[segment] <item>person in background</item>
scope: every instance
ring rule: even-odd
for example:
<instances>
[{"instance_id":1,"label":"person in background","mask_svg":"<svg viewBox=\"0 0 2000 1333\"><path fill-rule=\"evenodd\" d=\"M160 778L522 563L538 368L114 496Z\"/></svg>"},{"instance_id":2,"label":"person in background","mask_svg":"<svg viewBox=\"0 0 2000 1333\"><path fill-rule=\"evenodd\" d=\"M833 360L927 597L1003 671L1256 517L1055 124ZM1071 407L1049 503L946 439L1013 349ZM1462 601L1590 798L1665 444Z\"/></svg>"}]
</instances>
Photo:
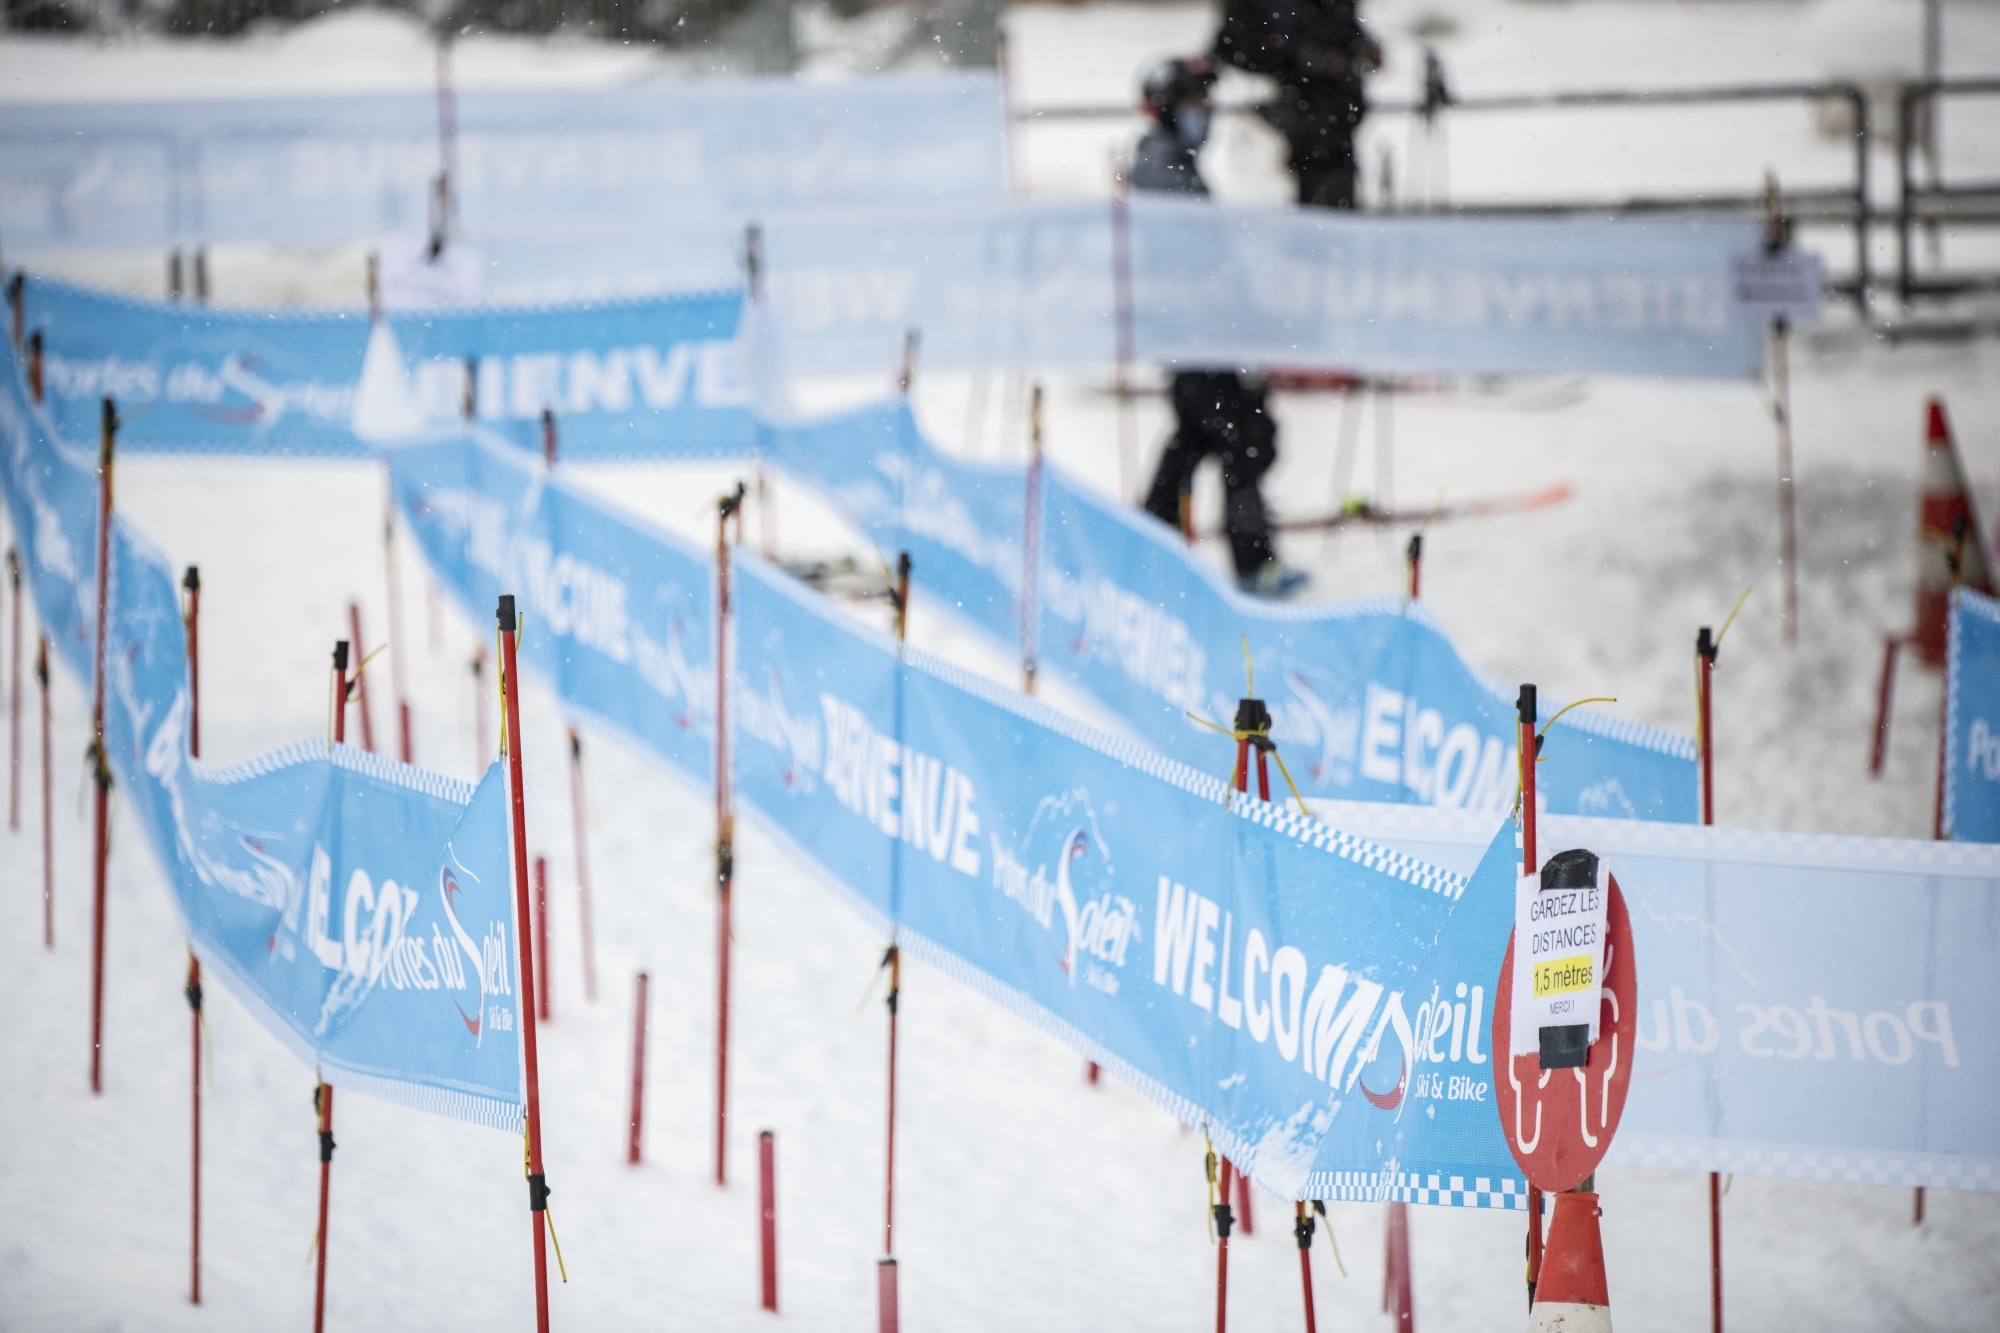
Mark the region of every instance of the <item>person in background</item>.
<instances>
[{"instance_id":1,"label":"person in background","mask_svg":"<svg viewBox=\"0 0 2000 1333\"><path fill-rule=\"evenodd\" d=\"M1215 58L1244 71L1273 77L1278 86L1276 97L1259 110L1286 141L1299 205L1349 209L1356 207L1357 166L1354 139L1366 110L1363 76L1382 67L1382 49L1360 24L1357 0L1225 0L1222 22L1215 41Z\"/></svg>"},{"instance_id":2,"label":"person in background","mask_svg":"<svg viewBox=\"0 0 2000 1333\"><path fill-rule=\"evenodd\" d=\"M1171 397L1177 419L1146 498L1145 509L1177 529L1181 526L1183 497L1190 492L1196 471L1203 459L1214 455L1221 465L1225 495L1225 523L1239 587L1255 596L1284 597L1302 588L1308 576L1283 565L1275 556L1269 519L1259 485L1277 457L1276 429L1267 409L1267 391L1261 377L1231 369L1180 370L1172 376ZM1209 191L1198 169L1197 153L1207 137L1211 117L1210 95L1216 76L1209 59L1171 59L1156 67L1143 82L1143 106L1152 124L1137 146L1128 178L1132 190L1206 197Z\"/></svg>"}]
</instances>

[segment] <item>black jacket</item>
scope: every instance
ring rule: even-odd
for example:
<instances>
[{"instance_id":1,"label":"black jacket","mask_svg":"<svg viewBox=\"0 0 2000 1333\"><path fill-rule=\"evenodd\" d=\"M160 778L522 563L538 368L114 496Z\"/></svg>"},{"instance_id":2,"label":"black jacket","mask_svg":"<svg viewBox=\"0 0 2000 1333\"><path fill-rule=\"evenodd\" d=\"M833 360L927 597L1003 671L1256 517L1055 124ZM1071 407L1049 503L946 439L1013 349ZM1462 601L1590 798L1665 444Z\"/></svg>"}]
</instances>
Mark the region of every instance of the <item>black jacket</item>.
<instances>
[{"instance_id":1,"label":"black jacket","mask_svg":"<svg viewBox=\"0 0 2000 1333\"><path fill-rule=\"evenodd\" d=\"M1171 130L1156 124L1142 138L1136 147L1128 180L1132 190L1207 196L1209 191L1198 170L1196 151L1187 147Z\"/></svg>"}]
</instances>

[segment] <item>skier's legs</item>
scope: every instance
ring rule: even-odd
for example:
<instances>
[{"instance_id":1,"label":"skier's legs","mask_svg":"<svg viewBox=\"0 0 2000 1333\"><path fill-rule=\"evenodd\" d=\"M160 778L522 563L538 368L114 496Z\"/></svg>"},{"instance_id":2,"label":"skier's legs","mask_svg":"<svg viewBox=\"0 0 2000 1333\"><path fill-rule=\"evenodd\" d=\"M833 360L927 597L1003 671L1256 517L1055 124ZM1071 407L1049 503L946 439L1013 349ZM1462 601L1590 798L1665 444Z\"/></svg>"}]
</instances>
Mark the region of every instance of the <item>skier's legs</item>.
<instances>
[{"instance_id":1,"label":"skier's legs","mask_svg":"<svg viewBox=\"0 0 2000 1333\"><path fill-rule=\"evenodd\" d=\"M1191 490L1198 464L1217 446L1208 428L1222 384L1234 384L1234 375L1194 372L1184 372L1173 376L1171 394L1178 424L1161 457L1144 504L1145 510L1179 530L1181 519L1181 496Z\"/></svg>"},{"instance_id":2,"label":"skier's legs","mask_svg":"<svg viewBox=\"0 0 2000 1333\"><path fill-rule=\"evenodd\" d=\"M1224 443L1219 453L1225 493L1224 519L1231 546L1233 565L1239 577L1256 573L1275 557L1269 517L1261 492L1261 481L1277 458L1277 431L1267 408L1267 392L1261 383L1233 375L1225 392L1219 395L1218 427Z\"/></svg>"}]
</instances>

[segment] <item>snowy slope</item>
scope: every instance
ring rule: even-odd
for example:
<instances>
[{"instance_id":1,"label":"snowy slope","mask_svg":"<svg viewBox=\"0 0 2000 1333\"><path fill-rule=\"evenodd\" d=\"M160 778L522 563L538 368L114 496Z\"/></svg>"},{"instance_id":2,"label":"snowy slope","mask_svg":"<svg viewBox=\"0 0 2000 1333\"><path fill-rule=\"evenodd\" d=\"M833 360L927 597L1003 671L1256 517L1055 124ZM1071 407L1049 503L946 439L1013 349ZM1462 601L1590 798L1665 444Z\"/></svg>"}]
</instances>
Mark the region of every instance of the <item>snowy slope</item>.
<instances>
[{"instance_id":1,"label":"snowy slope","mask_svg":"<svg viewBox=\"0 0 2000 1333\"><path fill-rule=\"evenodd\" d=\"M1806 342L1794 363L1805 624L1796 650L1780 644L1770 418L1751 386L1541 382L1408 393L1359 421L1353 490L1411 505L1571 481L1578 499L1540 516L1447 523L1429 537L1424 591L1476 665L1566 695L1614 693L1627 716L1689 731L1692 633L1755 585L1718 674L1718 806L1725 823L1922 837L1929 825L1938 684L1915 670L1900 680L1889 772L1875 784L1864 773L1879 634L1908 626L1922 399L1945 394L1989 523L2000 509L2000 353L1989 345L1894 350L1844 335ZM556 884L557 1015L543 1047L554 1215L573 1279L555 1298L562 1328L756 1327L754 1130L778 1131L784 1322L817 1329L870 1327L880 1219L883 1024L879 995L858 1009L882 942L752 830L740 847L732 1187L708 1183L714 945L706 794L608 742L588 741L601 998L583 997L561 720L547 694L525 699L532 848L549 854ZM135 829L121 821L112 878L107 1093L86 1093L88 826L81 774L87 703L67 679L56 694L58 950L41 952L33 786L20 836L0 835L0 1048L11 1071L0 1128L0 1328L301 1328L311 1316L312 1080L226 996L210 1005L215 1082L207 1097L207 1305L185 1307L187 1034L182 940ZM911 1328L1205 1327L1214 1279L1202 1211L1201 1143L1122 1088L1085 1086L1078 1059L956 985L916 964L906 971L898 1245ZM277 463L130 461L120 468L120 506L173 556L203 568L205 753L227 762L322 730L326 652L358 595L372 640L383 634L379 477L367 469ZM352 1095L339 1103L329 1324L336 1328L528 1328L527 1223L514 1141ZM2000 1198L1933 1193L1925 1228L1909 1228L1907 1190L1737 1178L1725 1206L1730 1323L1737 1328L1989 1328L2000 1324ZM1879 72L1915 64L1913 3L1527 5L1466 2L1444 50L1468 90ZM0 80L17 96L425 85L428 54L361 14L241 47L0 41ZM1611 1284L1621 1329L1694 1329L1707 1317L1704 1181L1688 1174L1620 1169L1601 1175ZM1147 55L1188 48L1211 20L1192 6L1017 10L1015 74L1033 100L1118 99ZM1417 1309L1429 1329L1519 1328L1522 1224L1518 1216L1415 1209ZM433 652L417 564L404 554L419 761L464 777L476 771L467 625L444 609ZM1240 1328L1298 1327L1296 1255L1275 1200L1258 1198L1259 1231L1233 1253L1233 1311ZM1343 409L1338 397L1282 398L1283 456L1269 492L1287 514L1326 507ZM1323 1326L1379 1328L1380 1209L1341 1205L1333 1213L1350 1277L1314 1256ZM918 414L945 447L1020 458L1023 425L1005 377L988 379L974 444L967 378L920 382ZM639 58L612 49L479 41L460 46L462 82L626 78ZM1051 381L1050 451L1106 488L1118 486L1112 405L1095 378ZM584 474L620 503L700 536L727 469L615 468ZM1286 541L1324 596L1398 587L1400 533ZM646 968L654 991L647 1166L622 1164L632 974ZM780 484L774 528L786 553L853 549L853 539L807 495ZM1098 149L1033 142L1036 188L1097 189ZM312 287L324 257L275 256L238 270L243 299ZM2000 65L2000 22L1955 6L1950 69ZM951 630L920 600L914 637L1003 679L1012 664ZM1418 5L1370 9L1393 41L1391 79L1410 77ZM1809 123L1748 145L1782 166L1817 151ZM1163 402L1145 401L1138 433L1149 453L1167 428ZM1241 193L1277 190L1267 168L1230 167ZM808 386L815 403L884 388L882 384ZM377 727L387 734L386 672L371 672ZM132 280L157 287L158 256L146 256Z\"/></svg>"}]
</instances>

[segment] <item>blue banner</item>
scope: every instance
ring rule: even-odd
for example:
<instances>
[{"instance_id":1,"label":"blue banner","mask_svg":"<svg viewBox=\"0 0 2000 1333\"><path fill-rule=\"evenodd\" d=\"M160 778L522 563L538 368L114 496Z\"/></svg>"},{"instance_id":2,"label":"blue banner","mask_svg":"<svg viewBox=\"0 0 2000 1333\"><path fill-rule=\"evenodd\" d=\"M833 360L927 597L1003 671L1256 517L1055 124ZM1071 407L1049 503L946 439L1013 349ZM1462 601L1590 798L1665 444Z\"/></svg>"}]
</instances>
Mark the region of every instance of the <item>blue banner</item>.
<instances>
[{"instance_id":1,"label":"blue banner","mask_svg":"<svg viewBox=\"0 0 2000 1333\"><path fill-rule=\"evenodd\" d=\"M458 222L475 245L506 237L566 237L573 243L622 218L646 219L649 227L718 216L735 230L756 210L1001 197L1005 191L1003 91L994 72L891 74L841 82L785 79L707 79L590 89L463 90L457 93L453 186ZM326 246L384 235L424 236L430 223L432 187L442 162L435 94L411 92L223 101L15 104L0 127L0 229L12 252L255 242Z\"/></svg>"},{"instance_id":2,"label":"blue banner","mask_svg":"<svg viewBox=\"0 0 2000 1333\"><path fill-rule=\"evenodd\" d=\"M1140 195L1119 222L1104 203L1040 202L773 217L764 226L772 304L796 373L886 373L896 365L906 330L921 330L926 366L948 369L1108 365L1117 357L1116 227L1128 228L1133 355L1139 361L1198 367L1322 367L1377 373L1604 374L1743 379L1759 374L1764 321L1733 303L1729 260L1760 247L1757 224L1736 219L1522 219L1385 216L1320 209L1255 209ZM658 262L621 243L618 271L639 274Z\"/></svg>"},{"instance_id":3,"label":"blue banner","mask_svg":"<svg viewBox=\"0 0 2000 1333\"><path fill-rule=\"evenodd\" d=\"M1945 687L1944 819L1946 836L1957 840L2000 843L2000 601L1964 587L1955 589L1951 611Z\"/></svg>"},{"instance_id":4,"label":"blue banner","mask_svg":"<svg viewBox=\"0 0 2000 1333\"><path fill-rule=\"evenodd\" d=\"M513 906L503 786L497 764L477 791L445 778L321 740L293 746L231 768L205 765L187 754L188 666L175 575L163 556L123 519L113 519L104 744L115 780L154 850L197 954L267 1029L333 1084L494 1127L518 1131L522 1118ZM96 627L97 457L67 441L31 399L10 344L0 365L0 476L14 529L22 534L38 614L57 656L89 689Z\"/></svg>"},{"instance_id":5,"label":"blue banner","mask_svg":"<svg viewBox=\"0 0 2000 1333\"><path fill-rule=\"evenodd\" d=\"M1243 688L1245 639L1273 717L1273 735L1296 761L1291 774L1307 795L1496 811L1511 807L1516 791L1514 694L1468 667L1424 604L1405 598L1280 605L1239 594L1165 527L1142 512L1106 500L1045 463L1034 648L1038 664L1076 682L1161 754L1195 766L1212 762L1214 727L1231 727ZM905 402L897 400L819 422L765 430L765 455L817 487L884 552L911 551L917 585L1004 646L1020 645L1026 481L1022 469L952 460L923 439ZM1696 814L1694 752L1686 739L1588 710L1575 710L1547 736L1550 776L1540 794L1547 810L1562 813L1691 822Z\"/></svg>"},{"instance_id":6,"label":"blue banner","mask_svg":"<svg viewBox=\"0 0 2000 1333\"><path fill-rule=\"evenodd\" d=\"M1628 903L1639 984L1630 1098L1608 1161L1633 1165L1960 1189L2000 1190L2000 1125L1989 1111L2000 1091L2000 944L1990 924L2000 887L2000 848L1550 816L1540 826L1541 858L1577 846L1605 855ZM1434 808L1328 803L1321 812L1335 824L1405 853L1463 869L1487 854L1492 819ZM1463 907L1454 918L1487 953L1474 974L1495 976L1510 923L1505 912L1477 928Z\"/></svg>"},{"instance_id":7,"label":"blue banner","mask_svg":"<svg viewBox=\"0 0 2000 1333\"><path fill-rule=\"evenodd\" d=\"M1190 1125L1203 1126L1268 1189L1298 1196L1519 1208L1522 1191L1493 1116L1492 993L1511 926L1517 836L1500 803L1314 801L1323 822L1223 791L1233 744L1209 731L1191 735L1184 764L1134 741L1112 738L915 651L905 652L752 558L738 558L730 688L737 804L871 918L958 978L1098 1061ZM1631 906L1640 990L1634 1087L1614 1159L1656 1165L1964 1188L2000 1188L2000 1134L1985 1109L2000 1092L2000 945L1977 923L2000 884L2000 848L1748 832L1548 814L1540 851L1583 845L1610 857ZM579 497L576 524L564 530L522 502L519 545L605 539L594 558L616 571L663 559L680 587L694 586L700 555ZM1601 732L1555 729L1541 769L1544 785L1581 805L1578 776L1616 748ZM638 695L621 727L697 782L711 777L712 749L645 720L661 703ZM571 706L603 716L617 707L561 658L548 669ZM478 451L524 473L538 469L497 447ZM461 582L473 566L455 555L439 572ZM876 421L874 447L911 440ZM410 483L397 490L407 515L426 493ZM870 486L919 476L891 465ZM1377 754L1402 762L1401 745L1382 739ZM482 606L487 587L473 583L459 596ZM1281 749L1308 767L1304 744Z\"/></svg>"},{"instance_id":8,"label":"blue banner","mask_svg":"<svg viewBox=\"0 0 2000 1333\"><path fill-rule=\"evenodd\" d=\"M543 674L567 705L694 775L710 775L715 703L712 568L705 556L666 532L607 510L545 468L540 461L491 438L454 438L385 449L396 505L433 570L476 624L486 618L501 591L512 591L523 616L517 654L527 668Z\"/></svg>"},{"instance_id":9,"label":"blue banner","mask_svg":"<svg viewBox=\"0 0 2000 1333\"><path fill-rule=\"evenodd\" d=\"M1104 366L1118 357L1117 309L1130 305L1135 359L1178 366L1329 368L1378 374L1595 374L1744 379L1760 373L1764 319L1733 303L1730 259L1758 249L1758 227L1747 221L1376 217L1329 210L1249 209L1140 197L1118 222L1103 204L983 202L924 208L776 212L761 219L770 326L794 374L890 374L911 329L922 333L925 365L941 369ZM626 393L618 370L534 370L519 358L627 349L637 396L659 411L656 386L677 383L668 320L654 293L739 283L743 230L733 222L666 234L657 229L491 247L489 297L535 308L467 312L426 342L395 321L419 354L455 360L492 351L512 357L506 381L476 387L482 415L515 417ZM174 327L231 326L235 345L205 348L204 375L149 390L192 395L233 387L213 363L233 352L300 382L295 393L315 393L313 374L339 384L339 364L311 345L314 327L331 319L360 329L359 316L240 315L118 302L99 330L51 329L52 346L68 358L144 365L162 335L118 325L142 308ZM626 442L671 455L689 449L678 418ZM606 291L627 293L636 327L620 323L625 305L539 308L553 299L601 299ZM1131 284L1121 295L1112 262L1117 227L1129 229ZM442 387L435 399L448 412L462 395ZM706 336L733 337L734 316Z\"/></svg>"},{"instance_id":10,"label":"blue banner","mask_svg":"<svg viewBox=\"0 0 2000 1333\"><path fill-rule=\"evenodd\" d=\"M1063 716L916 652L900 663L894 645L753 560L739 562L736 791L781 842L844 888L887 932L968 985L1068 1042L1214 1141L1221 1151L1281 1198L1413 1198L1410 1181L1436 1175L1468 1180L1466 1205L1525 1207L1525 1194L1488 1101L1430 1092L1427 1043L1451 1025L1435 1001L1463 979L1485 991L1493 974L1438 972L1458 963L1456 916L1476 901L1511 910L1512 838L1501 837L1472 881L1357 840L1277 806L1233 798L1221 781L1086 730ZM1215 737L1212 767L1224 767L1233 743ZM1485 1043L1475 1018L1472 1054Z\"/></svg>"},{"instance_id":11,"label":"blue banner","mask_svg":"<svg viewBox=\"0 0 2000 1333\"><path fill-rule=\"evenodd\" d=\"M754 434L739 335L741 295L723 292L530 310L493 309L391 313L388 318L409 361L415 406L426 420L442 426L470 414L524 447L540 453L542 412L556 413L563 456L578 459L736 456L751 449ZM130 451L370 457L349 429L370 326L365 313L229 310L137 300L33 276L26 284L26 329L44 335L44 389L58 427L72 438L93 438L100 398L112 395L130 418L120 444Z\"/></svg>"}]
</instances>

